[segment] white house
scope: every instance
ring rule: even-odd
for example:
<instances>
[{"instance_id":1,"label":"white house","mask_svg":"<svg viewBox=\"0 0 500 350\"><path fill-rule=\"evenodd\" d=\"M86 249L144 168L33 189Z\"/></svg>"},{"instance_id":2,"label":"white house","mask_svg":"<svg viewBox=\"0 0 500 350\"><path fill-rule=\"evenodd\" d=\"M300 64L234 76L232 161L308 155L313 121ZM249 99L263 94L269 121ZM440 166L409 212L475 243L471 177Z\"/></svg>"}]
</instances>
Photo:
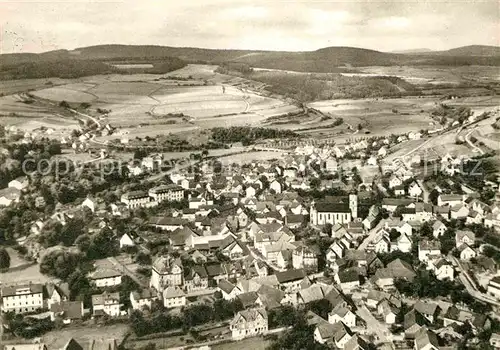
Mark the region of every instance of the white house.
<instances>
[{"instance_id":1,"label":"white house","mask_svg":"<svg viewBox=\"0 0 500 350\"><path fill-rule=\"evenodd\" d=\"M171 308L182 307L186 305L186 296L183 290L177 286L171 286L164 289L163 294L163 303L165 308Z\"/></svg>"},{"instance_id":2,"label":"white house","mask_svg":"<svg viewBox=\"0 0 500 350\"><path fill-rule=\"evenodd\" d=\"M151 308L152 301L156 299L156 297L154 291L146 288L139 291L134 291L130 293L130 299L131 305L134 310L142 310L144 307Z\"/></svg>"},{"instance_id":3,"label":"white house","mask_svg":"<svg viewBox=\"0 0 500 350\"><path fill-rule=\"evenodd\" d=\"M121 315L120 308L121 308L119 292L112 293L108 292L103 292L102 294L92 295L92 303L93 315L96 316L104 315L105 314L112 317L116 317Z\"/></svg>"},{"instance_id":4,"label":"white house","mask_svg":"<svg viewBox=\"0 0 500 350\"><path fill-rule=\"evenodd\" d=\"M328 322L332 324L339 322L343 322L346 326L351 327L355 327L356 325L356 315L349 309L339 304L338 306L333 308L333 309L328 315Z\"/></svg>"},{"instance_id":5,"label":"white house","mask_svg":"<svg viewBox=\"0 0 500 350\"><path fill-rule=\"evenodd\" d=\"M43 291L43 284L24 284L26 285L8 286L1 288L2 302L2 311L7 312L11 311L17 313L33 312L42 309L44 306Z\"/></svg>"},{"instance_id":6,"label":"white house","mask_svg":"<svg viewBox=\"0 0 500 350\"><path fill-rule=\"evenodd\" d=\"M431 257L436 257L441 255L441 245L439 241L434 241L424 240L419 242L418 249L418 257L421 262L425 262L426 263L430 258Z\"/></svg>"},{"instance_id":7,"label":"white house","mask_svg":"<svg viewBox=\"0 0 500 350\"><path fill-rule=\"evenodd\" d=\"M413 181L409 186L408 188L408 192L409 196L414 197L418 197L422 195L423 191L420 187L417 182Z\"/></svg>"},{"instance_id":8,"label":"white house","mask_svg":"<svg viewBox=\"0 0 500 350\"><path fill-rule=\"evenodd\" d=\"M135 243L130 234L126 233L124 233L121 237L119 242L120 248L128 247L132 247L135 246Z\"/></svg>"},{"instance_id":9,"label":"white house","mask_svg":"<svg viewBox=\"0 0 500 350\"><path fill-rule=\"evenodd\" d=\"M94 283L96 287L108 287L120 285L122 281L122 274L118 271L111 269L103 268L97 270L91 274L89 279Z\"/></svg>"},{"instance_id":10,"label":"white house","mask_svg":"<svg viewBox=\"0 0 500 350\"><path fill-rule=\"evenodd\" d=\"M267 333L268 329L268 316L266 310L262 308L258 308L254 309L239 311L233 319L230 324L230 329L232 333L232 340L240 340L244 338L249 337L260 335Z\"/></svg>"}]
</instances>

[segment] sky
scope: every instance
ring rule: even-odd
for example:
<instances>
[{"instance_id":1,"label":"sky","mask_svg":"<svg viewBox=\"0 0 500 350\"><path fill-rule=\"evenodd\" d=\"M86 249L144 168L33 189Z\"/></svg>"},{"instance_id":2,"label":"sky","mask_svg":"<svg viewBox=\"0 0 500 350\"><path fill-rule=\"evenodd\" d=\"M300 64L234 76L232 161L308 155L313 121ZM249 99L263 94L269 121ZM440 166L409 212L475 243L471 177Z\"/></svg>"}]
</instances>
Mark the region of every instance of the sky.
<instances>
[{"instance_id":1,"label":"sky","mask_svg":"<svg viewBox=\"0 0 500 350\"><path fill-rule=\"evenodd\" d=\"M140 44L227 49L244 49L306 51L332 46L346 46L367 48L382 51L391 51L426 48L436 50L442 50L468 45L500 45L500 0L440 0L370 0L327 1L229 0L68 0L14 0L8 1L0 0L0 53L41 52L103 44Z\"/></svg>"}]
</instances>

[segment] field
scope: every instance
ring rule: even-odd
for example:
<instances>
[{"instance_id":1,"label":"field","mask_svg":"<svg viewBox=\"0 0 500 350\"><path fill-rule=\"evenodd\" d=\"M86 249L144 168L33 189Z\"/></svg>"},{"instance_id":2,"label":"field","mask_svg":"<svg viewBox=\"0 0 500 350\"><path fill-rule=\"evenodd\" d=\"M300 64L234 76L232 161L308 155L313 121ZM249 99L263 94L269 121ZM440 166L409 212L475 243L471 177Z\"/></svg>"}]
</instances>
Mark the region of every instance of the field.
<instances>
[{"instance_id":1,"label":"field","mask_svg":"<svg viewBox=\"0 0 500 350\"><path fill-rule=\"evenodd\" d=\"M139 74L96 76L79 79L79 81L64 85L46 88L33 92L33 95L41 99L58 102L64 100L73 104L90 103L94 109L100 108L110 110L105 121L114 126L129 129L130 137L153 136L164 133L176 133L222 126L260 125L266 118L299 111L298 107L275 98L263 96L249 88L256 88L249 82L213 72L215 66L191 65L164 75Z\"/></svg>"},{"instance_id":2,"label":"field","mask_svg":"<svg viewBox=\"0 0 500 350\"><path fill-rule=\"evenodd\" d=\"M354 131L360 123L363 127L363 131L369 131L371 135L388 135L392 133L396 134L433 128L433 121L429 115L430 111L437 105L435 99L425 98L401 98L397 99L370 99L348 100L331 100L315 102L308 104L309 107L314 108L335 118L342 118L346 124L351 125Z\"/></svg>"},{"instance_id":3,"label":"field","mask_svg":"<svg viewBox=\"0 0 500 350\"><path fill-rule=\"evenodd\" d=\"M4 273L0 273L0 281L2 285L19 284L27 283L31 282L36 283L42 283L44 284L55 279L48 276L41 274L39 270L39 265L35 264L27 268L17 271L8 272Z\"/></svg>"},{"instance_id":4,"label":"field","mask_svg":"<svg viewBox=\"0 0 500 350\"><path fill-rule=\"evenodd\" d=\"M241 341L229 343L214 345L212 347L213 350L265 350L269 346L271 342L267 340L265 340L261 337L255 337L251 338L245 339Z\"/></svg>"}]
</instances>

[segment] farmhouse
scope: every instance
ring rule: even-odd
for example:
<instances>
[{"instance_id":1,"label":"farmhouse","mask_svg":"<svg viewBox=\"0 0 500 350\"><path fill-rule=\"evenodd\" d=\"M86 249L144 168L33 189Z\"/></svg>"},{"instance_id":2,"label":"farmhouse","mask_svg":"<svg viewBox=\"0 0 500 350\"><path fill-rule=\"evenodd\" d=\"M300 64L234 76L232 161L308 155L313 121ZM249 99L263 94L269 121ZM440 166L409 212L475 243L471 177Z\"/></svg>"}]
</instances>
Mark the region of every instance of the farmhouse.
<instances>
[{"instance_id":1,"label":"farmhouse","mask_svg":"<svg viewBox=\"0 0 500 350\"><path fill-rule=\"evenodd\" d=\"M238 312L230 324L230 329L232 333L232 340L240 340L247 337L250 337L267 333L268 329L268 316L266 311L262 308L253 309L245 310Z\"/></svg>"}]
</instances>

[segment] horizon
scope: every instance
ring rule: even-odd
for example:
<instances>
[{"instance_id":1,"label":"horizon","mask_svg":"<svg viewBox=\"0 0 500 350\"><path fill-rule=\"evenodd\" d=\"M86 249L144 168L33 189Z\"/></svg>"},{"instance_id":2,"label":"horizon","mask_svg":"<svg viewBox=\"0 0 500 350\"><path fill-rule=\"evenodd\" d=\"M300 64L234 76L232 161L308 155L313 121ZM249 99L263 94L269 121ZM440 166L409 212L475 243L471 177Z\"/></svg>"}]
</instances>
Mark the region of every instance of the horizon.
<instances>
[{"instance_id":1,"label":"horizon","mask_svg":"<svg viewBox=\"0 0 500 350\"><path fill-rule=\"evenodd\" d=\"M69 48L63 48L39 52L22 52L0 53L0 55L31 54L41 54L60 51L66 51L70 52L93 47L112 46L134 46L138 47L142 46L165 47L190 49L213 50L238 51L252 51L275 52L313 52L324 49L333 48L346 48L363 50L376 51L381 53L394 54L402 53L406 51L418 51L422 50L422 54L434 52L445 52L449 50L461 48L479 46L500 48L500 45L490 45L470 44L457 47L452 47L441 50L436 50L425 48L414 48L398 50L384 51L371 48L350 46L332 46L316 48L311 50L299 50L295 51L291 50L273 50L271 49L267 50L263 49L227 48L218 48L198 46L179 46L152 44L132 44L110 43L102 43L104 44L90 45L81 47Z\"/></svg>"},{"instance_id":2,"label":"horizon","mask_svg":"<svg viewBox=\"0 0 500 350\"><path fill-rule=\"evenodd\" d=\"M39 53L57 50L72 50L83 47L105 45L146 45L203 48L220 50L313 51L328 47L350 47L374 50L387 53L425 48L434 51L444 51L454 48L473 45L500 46L499 26L500 8L495 0L476 2L441 2L437 0L405 2L397 0L389 0L382 2L369 2L365 0L328 3L311 0L282 2L278 1L214 0L207 4L198 0L190 0L180 3L144 1L140 3L129 0L109 2L102 0L91 1L73 0L57 3L47 1L33 2L29 0L23 0L16 2L0 2L1 14L0 53Z\"/></svg>"}]
</instances>

